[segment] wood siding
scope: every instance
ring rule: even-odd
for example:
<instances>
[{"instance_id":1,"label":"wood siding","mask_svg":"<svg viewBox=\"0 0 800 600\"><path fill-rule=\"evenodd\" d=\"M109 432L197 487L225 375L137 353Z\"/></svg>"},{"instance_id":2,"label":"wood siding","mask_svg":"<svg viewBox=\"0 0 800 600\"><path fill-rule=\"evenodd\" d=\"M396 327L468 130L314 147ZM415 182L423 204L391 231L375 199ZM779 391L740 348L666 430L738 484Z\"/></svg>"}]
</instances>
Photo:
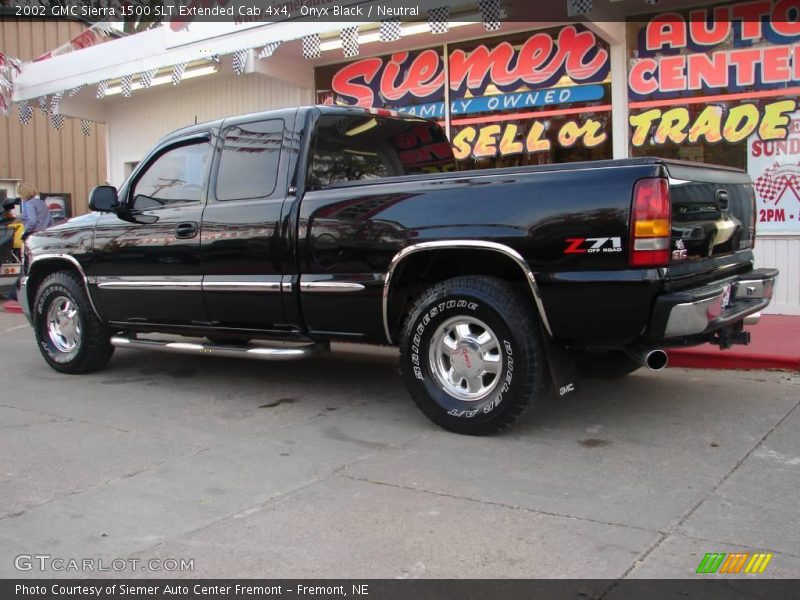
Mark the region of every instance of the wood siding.
<instances>
[{"instance_id":1,"label":"wood siding","mask_svg":"<svg viewBox=\"0 0 800 600\"><path fill-rule=\"evenodd\" d=\"M781 236L765 236L757 238L755 250L757 267L767 267L779 269L780 273L772 302L765 312L772 314L800 315L800 241L797 237Z\"/></svg>"},{"instance_id":2,"label":"wood siding","mask_svg":"<svg viewBox=\"0 0 800 600\"><path fill-rule=\"evenodd\" d=\"M104 124L95 123L91 137L83 136L80 120L66 117L60 132L52 128L49 116L42 113L34 102L34 116L26 126L20 123L16 104L8 117L0 116L0 178L26 180L43 192L71 193L73 215L86 212L89 190L106 179L106 133ZM65 43L85 29L83 24L64 21L29 21L8 19L0 21L0 48L9 56L28 61Z\"/></svg>"}]
</instances>

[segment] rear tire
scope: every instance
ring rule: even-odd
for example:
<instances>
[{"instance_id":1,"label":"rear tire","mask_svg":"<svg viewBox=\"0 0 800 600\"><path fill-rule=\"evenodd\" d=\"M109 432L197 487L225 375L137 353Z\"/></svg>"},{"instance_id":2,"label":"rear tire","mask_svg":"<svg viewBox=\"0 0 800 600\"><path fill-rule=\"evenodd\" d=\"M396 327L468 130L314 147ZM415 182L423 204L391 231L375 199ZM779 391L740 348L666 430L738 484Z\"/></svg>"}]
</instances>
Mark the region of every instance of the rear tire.
<instances>
[{"instance_id":1,"label":"rear tire","mask_svg":"<svg viewBox=\"0 0 800 600\"><path fill-rule=\"evenodd\" d=\"M50 367L59 372L70 374L82 374L98 370L104 367L112 357L114 349L110 342L111 332L98 318L92 308L87 293L79 276L71 271L60 271L51 274L42 281L37 290L32 311L36 341L42 355Z\"/></svg>"},{"instance_id":2,"label":"rear tire","mask_svg":"<svg viewBox=\"0 0 800 600\"><path fill-rule=\"evenodd\" d=\"M623 351L619 350L608 351L595 353L583 352L575 354L575 362L577 371L582 377L590 379L617 379L628 375L641 368L640 364Z\"/></svg>"},{"instance_id":3,"label":"rear tire","mask_svg":"<svg viewBox=\"0 0 800 600\"><path fill-rule=\"evenodd\" d=\"M514 422L531 402L539 400L546 392L549 381L539 322L530 300L520 294L507 282L492 278L458 277L436 284L421 295L411 310L403 327L400 343L402 373L414 401L431 420L445 429L462 434L482 435L502 431Z\"/></svg>"}]
</instances>

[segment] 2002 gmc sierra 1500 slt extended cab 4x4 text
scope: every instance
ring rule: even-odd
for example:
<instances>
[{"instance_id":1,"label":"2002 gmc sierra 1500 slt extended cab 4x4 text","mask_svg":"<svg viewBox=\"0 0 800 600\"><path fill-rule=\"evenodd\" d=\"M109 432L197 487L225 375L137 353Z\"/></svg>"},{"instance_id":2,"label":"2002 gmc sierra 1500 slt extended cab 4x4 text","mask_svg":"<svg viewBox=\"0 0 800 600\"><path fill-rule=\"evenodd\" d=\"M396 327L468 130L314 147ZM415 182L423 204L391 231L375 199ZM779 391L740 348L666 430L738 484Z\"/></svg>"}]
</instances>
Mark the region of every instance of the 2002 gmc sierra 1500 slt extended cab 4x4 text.
<instances>
[{"instance_id":1,"label":"2002 gmc sierra 1500 slt extended cab 4x4 text","mask_svg":"<svg viewBox=\"0 0 800 600\"><path fill-rule=\"evenodd\" d=\"M91 212L28 238L20 298L46 362L60 373L85 373L106 366L116 346L272 360L305 357L338 340L400 346L403 377L416 403L435 423L457 432L478 434L502 430L554 383L557 394L575 390L574 371L588 377L620 377L644 365L657 369L666 365L665 347L715 343L723 347L749 341L743 326L769 303L777 274L774 269L754 269L755 213L753 187L746 173L733 169L647 158L458 172L448 139L437 123L385 111L339 107L301 107L223 119L182 129L162 139L119 189L103 185L92 190Z\"/></svg>"}]
</instances>

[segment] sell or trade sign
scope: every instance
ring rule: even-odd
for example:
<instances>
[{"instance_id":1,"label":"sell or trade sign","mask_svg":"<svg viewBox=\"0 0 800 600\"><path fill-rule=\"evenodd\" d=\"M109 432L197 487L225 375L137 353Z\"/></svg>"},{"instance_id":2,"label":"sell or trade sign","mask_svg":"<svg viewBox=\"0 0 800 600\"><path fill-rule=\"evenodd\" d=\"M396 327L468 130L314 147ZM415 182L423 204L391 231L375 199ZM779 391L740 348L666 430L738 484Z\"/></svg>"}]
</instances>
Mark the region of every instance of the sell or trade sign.
<instances>
[{"instance_id":1,"label":"sell or trade sign","mask_svg":"<svg viewBox=\"0 0 800 600\"><path fill-rule=\"evenodd\" d=\"M748 172L753 180L756 198L756 218L759 232L800 232L800 112L795 112L789 116L786 139L766 141L754 133L748 140Z\"/></svg>"},{"instance_id":2,"label":"sell or trade sign","mask_svg":"<svg viewBox=\"0 0 800 600\"><path fill-rule=\"evenodd\" d=\"M470 51L458 49L449 54L449 86L454 96L481 96L490 85L504 93L545 89L554 85L564 76L579 84L601 82L607 76L609 68L609 55L592 31L578 29L575 25L561 28L556 38L544 32L534 34L518 48L505 41L491 46L481 45ZM430 49L419 52L399 52L387 57L368 58L348 64L334 74L331 85L335 96L335 102L368 107L381 106L399 107L426 101L441 101L444 96L445 75L444 62L438 49Z\"/></svg>"},{"instance_id":3,"label":"sell or trade sign","mask_svg":"<svg viewBox=\"0 0 800 600\"><path fill-rule=\"evenodd\" d=\"M800 0L759 0L689 11L688 15L668 13L655 16L640 30L637 56L629 71L629 88L634 99L651 98L699 90L709 92L715 90L739 91L757 89L772 89L796 85L800 80L800 48L794 45L800 38Z\"/></svg>"},{"instance_id":4,"label":"sell or trade sign","mask_svg":"<svg viewBox=\"0 0 800 600\"><path fill-rule=\"evenodd\" d=\"M464 127L455 132L452 139L453 152L457 160L463 160L469 158L492 158L551 151L552 143L547 134L549 125L547 121L531 120L523 123L497 123L478 126L470 126ZM591 118L568 121L559 126L556 136L557 144L565 149L579 145L586 148L593 148L605 142L609 138L601 121Z\"/></svg>"},{"instance_id":5,"label":"sell or trade sign","mask_svg":"<svg viewBox=\"0 0 800 600\"><path fill-rule=\"evenodd\" d=\"M629 116L632 129L631 142L634 147L639 147L649 144L657 146L668 144L699 143L714 143L725 141L731 143L741 142L751 136L763 141L782 140L788 136L791 124L791 115L797 108L797 101L793 99L770 102L760 107L754 103L745 103L730 107L724 104L709 104L697 109L695 116L687 106L655 108Z\"/></svg>"}]
</instances>

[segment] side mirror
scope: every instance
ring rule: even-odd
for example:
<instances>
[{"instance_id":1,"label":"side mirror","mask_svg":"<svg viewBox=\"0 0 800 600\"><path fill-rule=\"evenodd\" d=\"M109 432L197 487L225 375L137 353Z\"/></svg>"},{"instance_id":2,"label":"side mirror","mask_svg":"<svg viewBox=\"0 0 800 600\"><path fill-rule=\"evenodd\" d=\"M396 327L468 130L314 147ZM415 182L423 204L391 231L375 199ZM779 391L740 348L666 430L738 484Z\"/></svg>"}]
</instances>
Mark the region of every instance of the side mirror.
<instances>
[{"instance_id":1,"label":"side mirror","mask_svg":"<svg viewBox=\"0 0 800 600\"><path fill-rule=\"evenodd\" d=\"M94 187L90 193L89 206L90 210L101 212L116 212L119 207L118 193L115 187L104 185Z\"/></svg>"}]
</instances>

